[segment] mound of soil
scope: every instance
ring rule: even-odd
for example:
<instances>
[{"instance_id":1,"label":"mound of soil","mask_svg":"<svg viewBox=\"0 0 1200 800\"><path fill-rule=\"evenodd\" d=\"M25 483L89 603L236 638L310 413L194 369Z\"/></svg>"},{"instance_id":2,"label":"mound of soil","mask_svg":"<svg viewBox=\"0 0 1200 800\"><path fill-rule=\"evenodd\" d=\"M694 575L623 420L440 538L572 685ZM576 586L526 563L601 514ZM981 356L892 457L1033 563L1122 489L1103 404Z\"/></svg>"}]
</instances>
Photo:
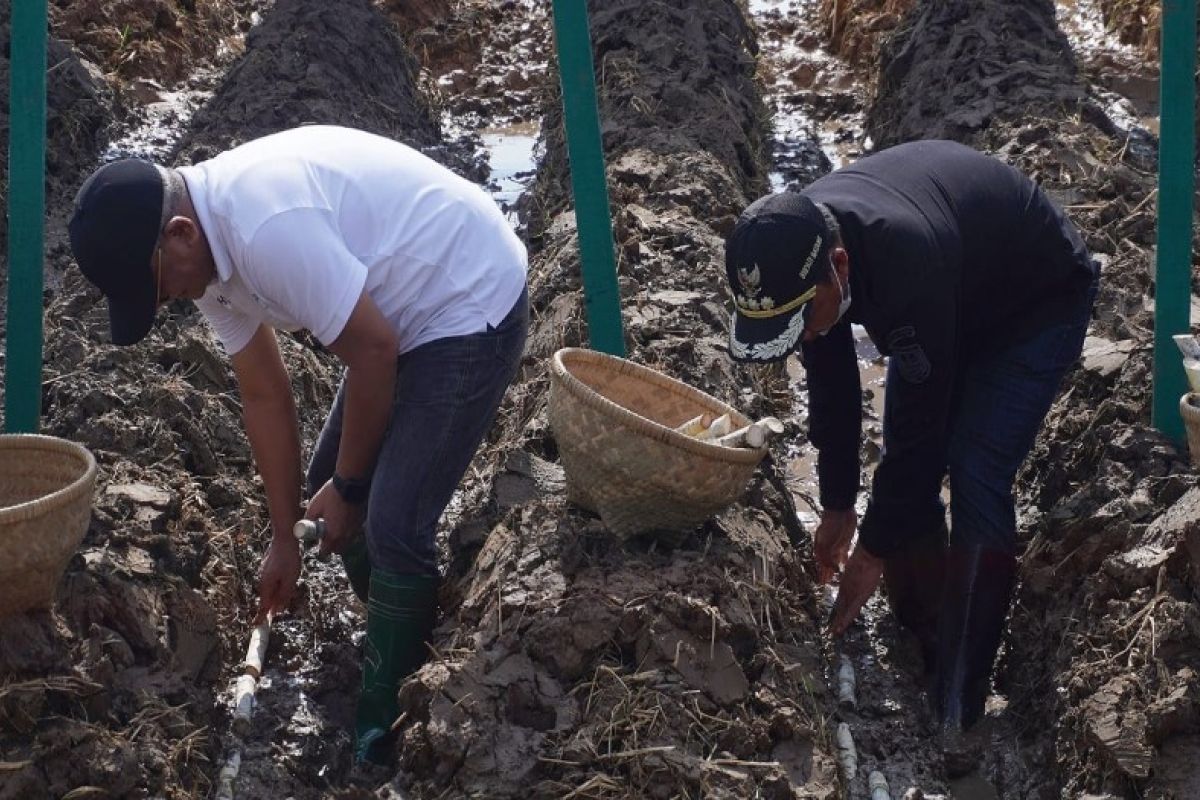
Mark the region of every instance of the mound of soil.
<instances>
[{"instance_id":1,"label":"mound of soil","mask_svg":"<svg viewBox=\"0 0 1200 800\"><path fill-rule=\"evenodd\" d=\"M249 12L255 4L249 0L64 0L53 0L49 8L52 27L72 44L80 56L96 64L121 84L141 78L167 87L183 80L198 66L213 63L222 49L241 49L239 32L249 27Z\"/></svg>"},{"instance_id":2,"label":"mound of soil","mask_svg":"<svg viewBox=\"0 0 1200 800\"><path fill-rule=\"evenodd\" d=\"M415 85L416 62L387 18L367 0L352 0L334 5L308 0L279 0L247 36L247 52L230 70L214 97L199 111L177 149L176 163L195 163L245 141L302 124L342 124L385 135L419 148L438 144L439 128Z\"/></svg>"},{"instance_id":3,"label":"mound of soil","mask_svg":"<svg viewBox=\"0 0 1200 800\"><path fill-rule=\"evenodd\" d=\"M821 17L828 24L827 39L831 51L853 66L862 69L870 70L876 67L881 39L892 31L914 4L913 0L821 0Z\"/></svg>"},{"instance_id":4,"label":"mound of soil","mask_svg":"<svg viewBox=\"0 0 1200 800\"><path fill-rule=\"evenodd\" d=\"M454 555L443 596L446 620L435 642L436 657L403 686L399 782L420 797L446 791L493 796L713 796L832 797L839 784L823 719L829 706L811 583L790 540L803 537L779 470L768 466L739 503L678 543L649 537L621 543L590 515L565 503L564 478L546 416L546 358L559 347L584 342L583 303L573 213L544 199L566 197L563 138L555 116L541 177L542 241L531 269L531 294L536 313L522 379L500 412L498 428L476 471L495 476L475 483L464 498L464 517L450 534ZM762 185L763 118L755 110L748 27L734 5L718 1L643 4L629 1L593 8L594 53L606 79L601 94L627 339L631 357L715 394L756 416L778 409L779 377L735 370L725 351L722 229Z\"/></svg>"},{"instance_id":5,"label":"mound of soil","mask_svg":"<svg viewBox=\"0 0 1200 800\"><path fill-rule=\"evenodd\" d=\"M1056 24L1054 4L1048 0L1022 0L997 4L986 0L962 0L954 3L919 3L883 47L875 99L868 112L867 127L878 148L918 138L963 139L988 126L995 119L1042 111L1058 117L1061 106L1077 104L1084 96L1069 46Z\"/></svg>"},{"instance_id":6,"label":"mound of soil","mask_svg":"<svg viewBox=\"0 0 1200 800\"><path fill-rule=\"evenodd\" d=\"M1149 0L1098 0L1105 26L1116 33L1122 43L1133 45L1146 55L1154 58L1158 56L1161 40L1161 22L1162 8L1160 3Z\"/></svg>"},{"instance_id":7,"label":"mound of soil","mask_svg":"<svg viewBox=\"0 0 1200 800\"><path fill-rule=\"evenodd\" d=\"M682 14L674 3L641 9L624 4L589 6L605 154L639 150L650 160L667 160L691 149L698 156L732 166L728 179L736 181L736 190L752 198L765 190L769 129L765 128L766 114L753 74L754 37L745 16L732 10L718 11L706 4L704 13ZM555 209L564 204L570 187L565 174L555 169L553 153L564 152L561 103L557 94L548 101L545 122L549 182L542 181L541 199ZM722 187L707 187L714 194L713 216L741 211ZM722 33L712 29L716 19L731 27ZM714 42L715 53L698 46L701 42ZM671 20L670 28L657 28L664 16ZM760 120L748 126L746 120Z\"/></svg>"},{"instance_id":8,"label":"mound of soil","mask_svg":"<svg viewBox=\"0 0 1200 800\"><path fill-rule=\"evenodd\" d=\"M530 0L446 2L402 2L387 0L381 4L403 32L410 48L419 58L430 80L422 84L434 106L450 112L458 123L477 127L485 122L493 126L528 120L526 115L539 109L546 84L546 58L552 47L547 4Z\"/></svg>"}]
</instances>

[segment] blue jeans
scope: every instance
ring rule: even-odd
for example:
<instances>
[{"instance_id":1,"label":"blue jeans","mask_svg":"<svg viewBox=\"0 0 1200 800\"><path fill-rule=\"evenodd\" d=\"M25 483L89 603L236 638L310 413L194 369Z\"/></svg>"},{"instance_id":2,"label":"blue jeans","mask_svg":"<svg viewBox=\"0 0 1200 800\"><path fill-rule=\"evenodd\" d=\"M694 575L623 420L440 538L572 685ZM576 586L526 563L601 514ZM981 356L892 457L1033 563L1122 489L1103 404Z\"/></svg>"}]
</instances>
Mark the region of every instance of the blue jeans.
<instances>
[{"instance_id":1,"label":"blue jeans","mask_svg":"<svg viewBox=\"0 0 1200 800\"><path fill-rule=\"evenodd\" d=\"M1064 309L1060 323L1049 326L1029 340L967 364L950 423L947 459L951 499L951 542L957 546L977 546L1012 553L1016 550L1016 523L1013 490L1016 473L1031 449L1065 373L1079 359L1098 286L1094 282L1089 290Z\"/></svg>"},{"instance_id":2,"label":"blue jeans","mask_svg":"<svg viewBox=\"0 0 1200 800\"><path fill-rule=\"evenodd\" d=\"M435 536L437 524L489 427L506 390L514 376L523 353L529 317L527 292L523 292L501 324L480 333L434 340L399 356L392 415L372 476L366 519L367 542L372 566L399 574L439 575ZM344 380L316 445L307 476L310 496L334 474L341 435L344 397Z\"/></svg>"}]
</instances>

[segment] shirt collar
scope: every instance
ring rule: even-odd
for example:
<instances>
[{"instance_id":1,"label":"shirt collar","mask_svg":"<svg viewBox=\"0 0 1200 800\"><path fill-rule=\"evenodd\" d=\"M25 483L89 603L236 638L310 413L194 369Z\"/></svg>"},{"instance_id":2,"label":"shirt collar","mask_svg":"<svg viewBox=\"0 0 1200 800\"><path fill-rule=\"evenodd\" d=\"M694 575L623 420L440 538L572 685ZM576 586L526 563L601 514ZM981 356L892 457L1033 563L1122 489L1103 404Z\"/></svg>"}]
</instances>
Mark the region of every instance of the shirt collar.
<instances>
[{"instance_id":1,"label":"shirt collar","mask_svg":"<svg viewBox=\"0 0 1200 800\"><path fill-rule=\"evenodd\" d=\"M179 172L183 177L188 189L191 202L196 211L200 226L205 236L214 260L219 281L223 283L227 282L234 276L234 265L223 237L223 231L214 217L209 201L207 176L202 165L179 168Z\"/></svg>"}]
</instances>

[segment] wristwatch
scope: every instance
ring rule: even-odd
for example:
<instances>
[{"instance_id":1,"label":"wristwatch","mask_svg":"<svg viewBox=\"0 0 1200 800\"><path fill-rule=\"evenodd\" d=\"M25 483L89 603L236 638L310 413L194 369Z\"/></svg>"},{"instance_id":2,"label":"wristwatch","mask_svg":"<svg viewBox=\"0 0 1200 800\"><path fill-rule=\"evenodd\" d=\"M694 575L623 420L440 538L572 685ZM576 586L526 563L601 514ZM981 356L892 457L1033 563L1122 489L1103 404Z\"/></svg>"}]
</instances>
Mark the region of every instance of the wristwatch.
<instances>
[{"instance_id":1,"label":"wristwatch","mask_svg":"<svg viewBox=\"0 0 1200 800\"><path fill-rule=\"evenodd\" d=\"M335 472L332 477L332 482L335 489L344 501L349 504L358 505L367 501L370 488L370 481L365 479L345 478Z\"/></svg>"}]
</instances>

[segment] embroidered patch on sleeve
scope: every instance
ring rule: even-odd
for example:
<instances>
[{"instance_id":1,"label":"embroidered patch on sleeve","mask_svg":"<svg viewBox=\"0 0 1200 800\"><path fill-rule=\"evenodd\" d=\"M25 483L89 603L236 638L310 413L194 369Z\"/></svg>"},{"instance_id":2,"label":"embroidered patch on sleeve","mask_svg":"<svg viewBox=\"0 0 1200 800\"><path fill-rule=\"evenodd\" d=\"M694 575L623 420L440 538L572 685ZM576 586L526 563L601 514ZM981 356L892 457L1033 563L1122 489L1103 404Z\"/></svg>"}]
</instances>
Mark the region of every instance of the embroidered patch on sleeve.
<instances>
[{"instance_id":1,"label":"embroidered patch on sleeve","mask_svg":"<svg viewBox=\"0 0 1200 800\"><path fill-rule=\"evenodd\" d=\"M925 382L931 374L932 366L920 343L912 326L905 326L894 329L888 336L888 343L891 351L890 356L895 362L901 377L909 383L919 384Z\"/></svg>"}]
</instances>

